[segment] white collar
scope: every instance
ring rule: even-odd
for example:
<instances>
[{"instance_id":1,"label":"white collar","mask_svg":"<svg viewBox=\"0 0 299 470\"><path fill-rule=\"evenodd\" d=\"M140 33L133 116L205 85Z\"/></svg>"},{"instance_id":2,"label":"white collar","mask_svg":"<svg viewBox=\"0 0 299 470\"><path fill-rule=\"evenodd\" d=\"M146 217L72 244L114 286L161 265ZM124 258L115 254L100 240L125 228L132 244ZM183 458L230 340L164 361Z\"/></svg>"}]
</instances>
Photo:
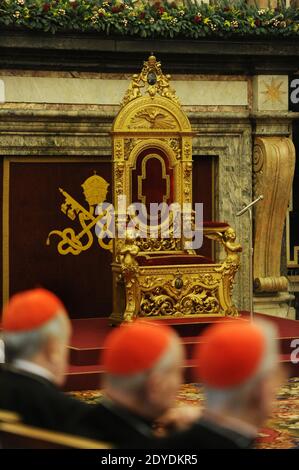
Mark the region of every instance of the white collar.
<instances>
[{"instance_id":1,"label":"white collar","mask_svg":"<svg viewBox=\"0 0 299 470\"><path fill-rule=\"evenodd\" d=\"M13 361L13 366L17 369L32 373L33 374L37 375L46 379L54 383L55 382L54 377L54 376L50 371L45 368L34 363L33 362L22 359L15 359L17 360Z\"/></svg>"}]
</instances>

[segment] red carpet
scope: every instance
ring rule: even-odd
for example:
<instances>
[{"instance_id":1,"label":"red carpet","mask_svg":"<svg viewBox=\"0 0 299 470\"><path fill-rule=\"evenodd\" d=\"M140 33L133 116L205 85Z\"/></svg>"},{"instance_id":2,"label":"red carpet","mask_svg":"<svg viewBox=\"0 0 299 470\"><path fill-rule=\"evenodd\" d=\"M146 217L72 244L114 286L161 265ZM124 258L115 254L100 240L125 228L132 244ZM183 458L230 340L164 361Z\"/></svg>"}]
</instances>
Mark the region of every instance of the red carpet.
<instances>
[{"instance_id":1,"label":"red carpet","mask_svg":"<svg viewBox=\"0 0 299 470\"><path fill-rule=\"evenodd\" d=\"M104 338L111 329L108 318L92 318L84 319L72 320L73 330L73 335L70 347L70 361L71 365L68 372L65 390L91 390L100 388L100 377L103 371L100 361L100 357ZM194 381L193 372L193 364L191 358L193 345L199 340L197 338L209 324L216 322L231 321L231 318L212 317L208 318L183 319L171 319L159 320L174 327L180 336L187 352L187 359L184 366L185 374L185 382L190 383ZM275 322L279 330L279 340L281 351L281 361L288 365L291 376L299 376L299 364L292 364L290 356L292 351L291 342L294 339L299 338L299 322L297 321L274 317L270 317L259 314L255 314L258 317L268 318ZM250 318L248 312L242 312L239 321L249 321Z\"/></svg>"}]
</instances>

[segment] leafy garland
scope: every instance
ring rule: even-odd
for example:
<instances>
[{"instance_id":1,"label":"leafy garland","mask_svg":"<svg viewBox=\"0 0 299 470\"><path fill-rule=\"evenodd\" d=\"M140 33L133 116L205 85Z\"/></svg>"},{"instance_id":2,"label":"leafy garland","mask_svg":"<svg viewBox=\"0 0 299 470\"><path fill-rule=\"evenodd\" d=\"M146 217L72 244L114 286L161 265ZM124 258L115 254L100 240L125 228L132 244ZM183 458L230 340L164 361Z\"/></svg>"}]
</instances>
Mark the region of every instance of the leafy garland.
<instances>
[{"instance_id":1,"label":"leafy garland","mask_svg":"<svg viewBox=\"0 0 299 470\"><path fill-rule=\"evenodd\" d=\"M208 38L253 37L299 37L299 9L293 8L259 9L255 6L248 5L242 0L234 3L222 1L218 5L198 4L189 2L183 6L165 1L152 4L148 2L140 2L136 5L134 0L114 0L110 1L94 0L0 0L0 27L12 29L27 29L55 33L59 31L82 32L97 32L107 35L129 36L145 38L167 38L196 39L202 37Z\"/></svg>"}]
</instances>

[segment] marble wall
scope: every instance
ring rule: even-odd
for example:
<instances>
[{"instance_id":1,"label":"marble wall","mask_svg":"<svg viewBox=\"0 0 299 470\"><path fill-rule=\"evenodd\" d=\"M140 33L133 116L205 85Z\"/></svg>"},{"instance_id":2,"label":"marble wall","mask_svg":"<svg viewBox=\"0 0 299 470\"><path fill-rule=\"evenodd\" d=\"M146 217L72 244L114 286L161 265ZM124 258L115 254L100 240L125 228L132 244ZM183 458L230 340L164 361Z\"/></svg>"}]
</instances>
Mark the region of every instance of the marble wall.
<instances>
[{"instance_id":1,"label":"marble wall","mask_svg":"<svg viewBox=\"0 0 299 470\"><path fill-rule=\"evenodd\" d=\"M130 83L130 79L126 76L101 74L77 74L73 77L69 74L55 74L49 75L33 73L30 77L27 73L22 76L7 72L0 73L0 78L5 89L5 101L11 103L50 103L71 104L118 105ZM173 81L177 94L183 105L190 106L202 105L231 106L248 106L248 81L240 76L229 80L217 79L217 77L194 77L175 76Z\"/></svg>"}]
</instances>

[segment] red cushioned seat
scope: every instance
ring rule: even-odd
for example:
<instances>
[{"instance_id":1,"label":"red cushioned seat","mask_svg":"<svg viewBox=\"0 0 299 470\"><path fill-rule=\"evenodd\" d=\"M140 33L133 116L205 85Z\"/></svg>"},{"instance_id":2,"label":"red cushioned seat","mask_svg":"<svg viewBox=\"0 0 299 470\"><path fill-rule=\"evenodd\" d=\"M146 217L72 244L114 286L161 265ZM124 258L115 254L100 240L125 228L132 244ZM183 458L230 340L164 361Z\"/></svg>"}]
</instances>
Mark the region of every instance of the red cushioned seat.
<instances>
[{"instance_id":1,"label":"red cushioned seat","mask_svg":"<svg viewBox=\"0 0 299 470\"><path fill-rule=\"evenodd\" d=\"M209 221L203 221L203 228L213 228L217 229L217 228L221 230L226 229L229 227L229 224L225 222Z\"/></svg>"}]
</instances>

